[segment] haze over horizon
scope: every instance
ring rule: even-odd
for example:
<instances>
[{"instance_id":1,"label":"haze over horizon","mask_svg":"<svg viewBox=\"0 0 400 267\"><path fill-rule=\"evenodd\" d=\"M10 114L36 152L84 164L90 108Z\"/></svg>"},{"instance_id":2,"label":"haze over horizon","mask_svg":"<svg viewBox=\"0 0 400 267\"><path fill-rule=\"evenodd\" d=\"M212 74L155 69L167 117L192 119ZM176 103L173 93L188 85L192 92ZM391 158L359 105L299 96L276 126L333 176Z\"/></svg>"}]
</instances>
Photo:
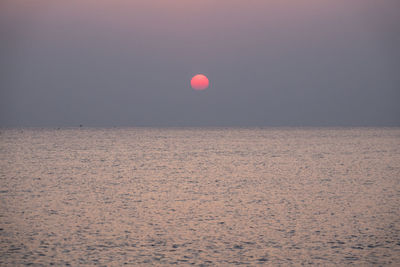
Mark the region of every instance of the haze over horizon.
<instances>
[{"instance_id":1,"label":"haze over horizon","mask_svg":"<svg viewBox=\"0 0 400 267\"><path fill-rule=\"evenodd\" d=\"M400 1L392 0L279 1L249 0L196 1L178 0L96 1L92 0L50 1L5 0L0 5L0 127L49 126L186 126L400 126L400 28ZM210 88L201 92L190 89L190 78L197 73L206 74L210 81Z\"/></svg>"}]
</instances>

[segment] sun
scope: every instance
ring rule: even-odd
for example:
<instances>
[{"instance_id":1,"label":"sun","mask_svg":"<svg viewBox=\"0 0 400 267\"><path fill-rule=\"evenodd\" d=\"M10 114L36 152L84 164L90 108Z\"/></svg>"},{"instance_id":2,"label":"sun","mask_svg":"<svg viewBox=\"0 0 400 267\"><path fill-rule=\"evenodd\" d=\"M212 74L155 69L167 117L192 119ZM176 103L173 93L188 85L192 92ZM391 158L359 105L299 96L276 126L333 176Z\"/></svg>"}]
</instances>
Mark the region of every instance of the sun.
<instances>
[{"instance_id":1,"label":"sun","mask_svg":"<svg viewBox=\"0 0 400 267\"><path fill-rule=\"evenodd\" d=\"M198 75L193 76L191 80L191 87L195 90L204 90L208 88L209 86L209 80L205 75L201 74L196 74Z\"/></svg>"}]
</instances>

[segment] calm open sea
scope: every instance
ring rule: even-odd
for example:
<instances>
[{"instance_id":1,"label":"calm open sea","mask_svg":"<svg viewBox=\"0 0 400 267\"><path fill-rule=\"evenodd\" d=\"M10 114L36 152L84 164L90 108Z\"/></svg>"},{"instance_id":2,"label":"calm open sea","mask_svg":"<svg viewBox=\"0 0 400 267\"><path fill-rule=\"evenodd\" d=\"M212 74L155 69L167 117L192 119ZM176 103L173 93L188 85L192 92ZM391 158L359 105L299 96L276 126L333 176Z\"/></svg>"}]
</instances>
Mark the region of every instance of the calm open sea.
<instances>
[{"instance_id":1,"label":"calm open sea","mask_svg":"<svg viewBox=\"0 0 400 267\"><path fill-rule=\"evenodd\" d=\"M0 265L118 265L147 265L192 264L205 266L242 264L289 265L311 264L328 265L400 265L400 128L120 128L108 129L75 128L71 129L0 129Z\"/></svg>"}]
</instances>

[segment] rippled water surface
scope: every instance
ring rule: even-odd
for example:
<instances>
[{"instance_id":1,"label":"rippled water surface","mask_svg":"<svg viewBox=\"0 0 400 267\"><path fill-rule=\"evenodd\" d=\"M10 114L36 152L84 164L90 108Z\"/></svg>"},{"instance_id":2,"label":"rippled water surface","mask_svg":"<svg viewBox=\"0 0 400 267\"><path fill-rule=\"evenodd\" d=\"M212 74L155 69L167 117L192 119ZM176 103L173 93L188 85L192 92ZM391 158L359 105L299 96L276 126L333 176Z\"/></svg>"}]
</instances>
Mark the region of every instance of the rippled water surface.
<instances>
[{"instance_id":1,"label":"rippled water surface","mask_svg":"<svg viewBox=\"0 0 400 267\"><path fill-rule=\"evenodd\" d=\"M208 266L241 264L290 265L310 264L335 265L400 265L400 128L338 128L334 129L300 128L265 129L215 128L142 128L90 129L0 129L0 265L20 265L24 264L45 265L141 265L192 264Z\"/></svg>"}]
</instances>

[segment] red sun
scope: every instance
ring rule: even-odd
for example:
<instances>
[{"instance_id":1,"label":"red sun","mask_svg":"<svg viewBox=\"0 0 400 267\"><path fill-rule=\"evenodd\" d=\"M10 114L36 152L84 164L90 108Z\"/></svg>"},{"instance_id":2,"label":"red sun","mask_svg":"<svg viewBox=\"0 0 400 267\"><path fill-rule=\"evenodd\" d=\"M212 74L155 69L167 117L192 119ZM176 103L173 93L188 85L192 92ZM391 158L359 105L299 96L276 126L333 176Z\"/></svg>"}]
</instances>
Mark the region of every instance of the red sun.
<instances>
[{"instance_id":1,"label":"red sun","mask_svg":"<svg viewBox=\"0 0 400 267\"><path fill-rule=\"evenodd\" d=\"M209 86L209 81L207 77L205 75L201 74L196 74L191 80L191 87L195 90L204 90L208 88Z\"/></svg>"}]
</instances>

